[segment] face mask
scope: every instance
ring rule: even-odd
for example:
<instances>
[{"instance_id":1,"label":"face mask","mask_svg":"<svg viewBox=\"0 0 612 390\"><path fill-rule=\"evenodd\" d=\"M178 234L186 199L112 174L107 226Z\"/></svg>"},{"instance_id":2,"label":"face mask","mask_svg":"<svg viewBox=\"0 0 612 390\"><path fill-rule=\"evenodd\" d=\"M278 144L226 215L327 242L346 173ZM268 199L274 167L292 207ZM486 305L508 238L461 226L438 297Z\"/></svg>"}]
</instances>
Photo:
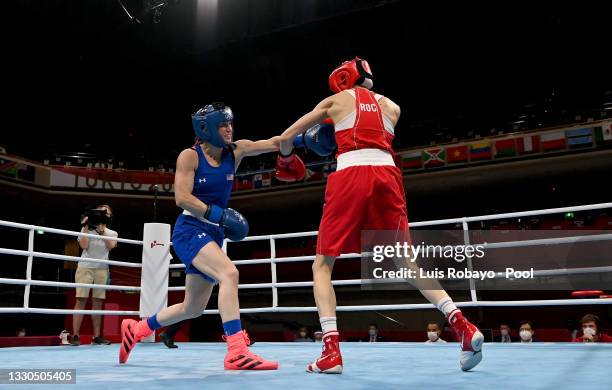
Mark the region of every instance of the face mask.
<instances>
[{"instance_id":1,"label":"face mask","mask_svg":"<svg viewBox=\"0 0 612 390\"><path fill-rule=\"evenodd\" d=\"M305 332L301 332L299 333L300 337L305 338L306 337L306 333Z\"/></svg>"},{"instance_id":2,"label":"face mask","mask_svg":"<svg viewBox=\"0 0 612 390\"><path fill-rule=\"evenodd\" d=\"M438 339L438 335L437 332L427 332L427 335L430 341L434 342Z\"/></svg>"},{"instance_id":3,"label":"face mask","mask_svg":"<svg viewBox=\"0 0 612 390\"><path fill-rule=\"evenodd\" d=\"M586 327L588 328L583 328L583 334L586 335L595 336L596 334L596 332L594 328Z\"/></svg>"},{"instance_id":4,"label":"face mask","mask_svg":"<svg viewBox=\"0 0 612 390\"><path fill-rule=\"evenodd\" d=\"M18 333L18 337L25 337L26 333L25 335L25 332L22 331Z\"/></svg>"},{"instance_id":5,"label":"face mask","mask_svg":"<svg viewBox=\"0 0 612 390\"><path fill-rule=\"evenodd\" d=\"M532 335L533 334L529 331L525 330L521 331L520 332L520 336L523 341L527 341L531 339Z\"/></svg>"},{"instance_id":6,"label":"face mask","mask_svg":"<svg viewBox=\"0 0 612 390\"><path fill-rule=\"evenodd\" d=\"M502 329L501 331L501 335L504 336L508 336L509 332L507 329Z\"/></svg>"},{"instance_id":7,"label":"face mask","mask_svg":"<svg viewBox=\"0 0 612 390\"><path fill-rule=\"evenodd\" d=\"M370 329L368 333L369 333L370 336L375 336L377 334L377 330L373 329Z\"/></svg>"}]
</instances>

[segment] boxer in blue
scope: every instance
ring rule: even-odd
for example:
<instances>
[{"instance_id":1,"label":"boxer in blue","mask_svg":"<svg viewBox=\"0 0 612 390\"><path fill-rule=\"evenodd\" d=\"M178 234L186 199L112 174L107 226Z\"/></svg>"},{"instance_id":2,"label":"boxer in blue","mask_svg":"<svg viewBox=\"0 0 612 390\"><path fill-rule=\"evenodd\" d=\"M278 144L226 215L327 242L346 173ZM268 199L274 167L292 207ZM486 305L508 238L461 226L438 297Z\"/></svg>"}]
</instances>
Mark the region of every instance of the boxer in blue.
<instances>
[{"instance_id":1,"label":"boxer in blue","mask_svg":"<svg viewBox=\"0 0 612 390\"><path fill-rule=\"evenodd\" d=\"M227 208L235 172L242 158L279 150L279 136L260 141L240 140L233 142L233 114L230 108L220 103L213 103L197 111L192 117L193 128L199 141L194 147L183 150L178 157L175 176L175 202L184 212L177 218L172 237L173 245L177 254L186 267L186 287L184 301L166 308L149 318L138 321L130 319L124 320L121 327L122 337L119 359L121 363L125 363L136 343L152 334L156 329L201 315L208 302L215 283L219 283L218 305L228 347L228 351L224 361L224 368L230 370L273 370L278 368L278 362L264 360L247 349L250 342L246 333L241 327L238 296L238 270L222 249L224 236L235 242L241 240L248 234L248 223L241 214L231 208Z\"/></svg>"}]
</instances>

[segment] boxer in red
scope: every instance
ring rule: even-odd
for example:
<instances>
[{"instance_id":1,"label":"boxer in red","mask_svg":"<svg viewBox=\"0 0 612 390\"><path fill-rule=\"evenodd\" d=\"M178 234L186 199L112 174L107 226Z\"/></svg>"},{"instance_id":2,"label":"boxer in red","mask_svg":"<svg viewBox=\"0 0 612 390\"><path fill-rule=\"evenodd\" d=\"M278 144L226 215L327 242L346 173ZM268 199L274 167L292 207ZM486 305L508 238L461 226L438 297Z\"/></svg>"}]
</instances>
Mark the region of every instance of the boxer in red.
<instances>
[{"instance_id":1,"label":"boxer in red","mask_svg":"<svg viewBox=\"0 0 612 390\"><path fill-rule=\"evenodd\" d=\"M394 162L392 144L395 126L400 116L400 107L390 99L372 91L373 77L368 63L361 58L344 62L329 75L329 87L335 94L323 100L310 112L304 115L281 135L280 153L277 159L276 178L287 181L299 180L303 174L303 163L293 150L294 138L303 133L304 144L316 152L334 150L335 145L330 145L329 135L319 134L325 127L316 125L331 119L335 125L335 139L338 149L336 171L328 177L323 214L320 224L317 245L317 253L313 266L314 295L324 336L323 354L315 361L307 365L307 372L326 373L342 373L343 365L339 344L340 337L336 326L336 299L331 279L335 258L342 253L361 253L361 230L389 230L408 233L408 221L402 174ZM484 337L477 327L469 322L436 280L429 280L427 288L417 285L423 295L443 313L461 340L460 366L465 372L478 364L482 358L481 350Z\"/></svg>"}]
</instances>

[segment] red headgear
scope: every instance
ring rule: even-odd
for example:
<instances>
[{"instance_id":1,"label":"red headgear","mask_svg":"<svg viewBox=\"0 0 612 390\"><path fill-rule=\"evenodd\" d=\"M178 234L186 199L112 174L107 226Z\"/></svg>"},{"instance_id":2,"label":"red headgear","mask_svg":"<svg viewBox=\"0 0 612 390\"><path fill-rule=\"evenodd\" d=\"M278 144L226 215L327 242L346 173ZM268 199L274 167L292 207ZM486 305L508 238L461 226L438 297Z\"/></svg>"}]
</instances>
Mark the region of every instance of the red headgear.
<instances>
[{"instance_id":1,"label":"red headgear","mask_svg":"<svg viewBox=\"0 0 612 390\"><path fill-rule=\"evenodd\" d=\"M332 72L329 78L329 88L335 93L351 88L356 85L361 85L369 89L371 89L373 85L373 76L369 65L367 61L357 57L353 60L344 62Z\"/></svg>"}]
</instances>

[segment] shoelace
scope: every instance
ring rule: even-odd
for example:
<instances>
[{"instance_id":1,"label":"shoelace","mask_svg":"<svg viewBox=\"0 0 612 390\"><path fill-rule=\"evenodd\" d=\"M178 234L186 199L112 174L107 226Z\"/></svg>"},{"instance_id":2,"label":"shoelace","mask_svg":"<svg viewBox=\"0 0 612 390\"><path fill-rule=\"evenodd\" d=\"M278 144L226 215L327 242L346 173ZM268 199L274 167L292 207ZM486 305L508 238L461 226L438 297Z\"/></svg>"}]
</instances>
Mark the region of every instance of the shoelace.
<instances>
[{"instance_id":1,"label":"shoelace","mask_svg":"<svg viewBox=\"0 0 612 390\"><path fill-rule=\"evenodd\" d=\"M243 337L245 341L247 346L250 346L251 344L251 342L247 332L245 331L243 331ZM222 339L223 341L227 341L227 337L226 335L222 335Z\"/></svg>"}]
</instances>

